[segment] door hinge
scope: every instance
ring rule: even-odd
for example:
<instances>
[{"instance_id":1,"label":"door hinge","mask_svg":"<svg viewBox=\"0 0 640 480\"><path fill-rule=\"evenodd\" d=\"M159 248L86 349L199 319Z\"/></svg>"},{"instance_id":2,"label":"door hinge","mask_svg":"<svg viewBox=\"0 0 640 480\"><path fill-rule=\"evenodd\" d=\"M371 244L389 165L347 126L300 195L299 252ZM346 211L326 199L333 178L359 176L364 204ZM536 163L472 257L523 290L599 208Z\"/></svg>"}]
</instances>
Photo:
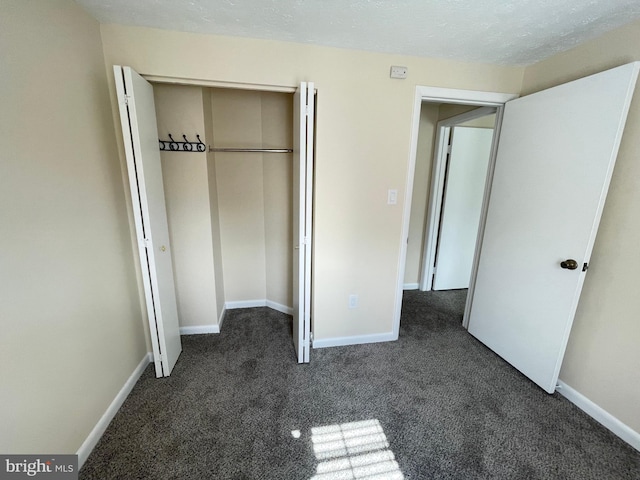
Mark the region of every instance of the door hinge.
<instances>
[{"instance_id":1,"label":"door hinge","mask_svg":"<svg viewBox=\"0 0 640 480\"><path fill-rule=\"evenodd\" d=\"M304 237L302 240L302 244L307 245L311 242L310 241L309 237Z\"/></svg>"},{"instance_id":2,"label":"door hinge","mask_svg":"<svg viewBox=\"0 0 640 480\"><path fill-rule=\"evenodd\" d=\"M447 147L447 152L445 153L450 154L451 154L452 149L452 145L450 144L448 144Z\"/></svg>"},{"instance_id":3,"label":"door hinge","mask_svg":"<svg viewBox=\"0 0 640 480\"><path fill-rule=\"evenodd\" d=\"M151 244L150 240L146 238L141 238L139 241L139 243L141 247L149 248Z\"/></svg>"},{"instance_id":4,"label":"door hinge","mask_svg":"<svg viewBox=\"0 0 640 480\"><path fill-rule=\"evenodd\" d=\"M124 104L128 106L129 104L130 95L125 94L124 97Z\"/></svg>"},{"instance_id":5,"label":"door hinge","mask_svg":"<svg viewBox=\"0 0 640 480\"><path fill-rule=\"evenodd\" d=\"M586 272L588 269L589 268L588 263L585 262L583 265L582 272Z\"/></svg>"},{"instance_id":6,"label":"door hinge","mask_svg":"<svg viewBox=\"0 0 640 480\"><path fill-rule=\"evenodd\" d=\"M311 110L309 105L305 105L305 116L310 116Z\"/></svg>"}]
</instances>

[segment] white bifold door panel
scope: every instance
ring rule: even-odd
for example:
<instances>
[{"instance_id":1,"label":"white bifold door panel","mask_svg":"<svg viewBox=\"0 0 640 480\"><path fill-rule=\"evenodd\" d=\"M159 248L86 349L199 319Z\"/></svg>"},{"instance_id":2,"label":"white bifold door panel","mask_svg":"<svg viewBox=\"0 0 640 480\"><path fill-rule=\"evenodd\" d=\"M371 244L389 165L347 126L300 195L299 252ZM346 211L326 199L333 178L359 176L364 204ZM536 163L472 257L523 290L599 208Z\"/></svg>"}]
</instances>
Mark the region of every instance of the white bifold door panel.
<instances>
[{"instance_id":1,"label":"white bifold door panel","mask_svg":"<svg viewBox=\"0 0 640 480\"><path fill-rule=\"evenodd\" d=\"M463 289L469 287L481 213L494 129L469 127L452 127L451 132L451 147L448 162L444 196L433 283L433 290Z\"/></svg>"},{"instance_id":2,"label":"white bifold door panel","mask_svg":"<svg viewBox=\"0 0 640 480\"><path fill-rule=\"evenodd\" d=\"M123 136L138 244L139 256L143 280L154 358L156 377L169 376L182 350L180 337L175 290L160 157L153 89L149 83L129 67L114 66L114 72Z\"/></svg>"},{"instance_id":3,"label":"white bifold door panel","mask_svg":"<svg viewBox=\"0 0 640 480\"><path fill-rule=\"evenodd\" d=\"M554 391L591 253L638 73L638 61L508 102L505 107L474 291L469 314L469 332L549 393Z\"/></svg>"},{"instance_id":4,"label":"white bifold door panel","mask_svg":"<svg viewBox=\"0 0 640 480\"><path fill-rule=\"evenodd\" d=\"M310 335L311 282L312 199L314 112L314 104L315 92L313 83L302 82L294 96L294 103L293 188L293 243L294 247L293 258L293 340L296 352L298 363L309 363Z\"/></svg>"}]
</instances>

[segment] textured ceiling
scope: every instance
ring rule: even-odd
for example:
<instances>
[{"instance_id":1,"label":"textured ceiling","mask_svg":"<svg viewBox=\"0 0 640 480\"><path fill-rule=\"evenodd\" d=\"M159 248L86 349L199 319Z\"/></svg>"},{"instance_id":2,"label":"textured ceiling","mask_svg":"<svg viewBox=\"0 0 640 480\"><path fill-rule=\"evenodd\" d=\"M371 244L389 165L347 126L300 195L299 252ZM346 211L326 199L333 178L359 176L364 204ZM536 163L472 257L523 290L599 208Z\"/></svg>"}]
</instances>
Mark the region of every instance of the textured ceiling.
<instances>
[{"instance_id":1,"label":"textured ceiling","mask_svg":"<svg viewBox=\"0 0 640 480\"><path fill-rule=\"evenodd\" d=\"M142 26L181 31L279 40L372 51L498 64L527 65L564 50L640 17L640 0L76 0L100 22Z\"/></svg>"}]
</instances>

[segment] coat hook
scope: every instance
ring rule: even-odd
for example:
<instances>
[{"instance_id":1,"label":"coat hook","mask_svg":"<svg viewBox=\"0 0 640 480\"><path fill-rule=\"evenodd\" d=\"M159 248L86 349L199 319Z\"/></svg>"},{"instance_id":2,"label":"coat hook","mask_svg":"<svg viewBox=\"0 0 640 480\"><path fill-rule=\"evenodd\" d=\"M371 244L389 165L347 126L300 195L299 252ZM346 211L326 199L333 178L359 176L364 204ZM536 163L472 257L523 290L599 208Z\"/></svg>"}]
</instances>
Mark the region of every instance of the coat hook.
<instances>
[{"instance_id":1,"label":"coat hook","mask_svg":"<svg viewBox=\"0 0 640 480\"><path fill-rule=\"evenodd\" d=\"M179 146L178 144L173 138L171 134L168 134L169 137L171 141L170 144L170 150L175 151L179 150Z\"/></svg>"},{"instance_id":2,"label":"coat hook","mask_svg":"<svg viewBox=\"0 0 640 480\"><path fill-rule=\"evenodd\" d=\"M198 142L196 146L196 147L199 152L203 152L206 150L206 146L205 145L201 140L199 134L196 135Z\"/></svg>"},{"instance_id":3,"label":"coat hook","mask_svg":"<svg viewBox=\"0 0 640 480\"><path fill-rule=\"evenodd\" d=\"M186 135L183 134L183 139L184 137L185 142L183 145L183 149L186 151L192 151L193 146L192 145L188 140L186 136Z\"/></svg>"}]
</instances>

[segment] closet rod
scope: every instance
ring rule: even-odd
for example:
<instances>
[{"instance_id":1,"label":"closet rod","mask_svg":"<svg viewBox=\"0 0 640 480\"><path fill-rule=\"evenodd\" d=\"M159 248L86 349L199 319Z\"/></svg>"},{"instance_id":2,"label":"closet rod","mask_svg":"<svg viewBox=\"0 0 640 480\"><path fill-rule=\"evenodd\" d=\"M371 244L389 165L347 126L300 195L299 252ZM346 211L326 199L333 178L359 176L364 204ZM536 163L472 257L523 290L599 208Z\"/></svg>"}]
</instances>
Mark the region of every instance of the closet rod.
<instances>
[{"instance_id":1,"label":"closet rod","mask_svg":"<svg viewBox=\"0 0 640 480\"><path fill-rule=\"evenodd\" d=\"M209 152L224 152L231 153L236 152L259 153L292 153L294 149L272 149L250 148L217 148L209 147Z\"/></svg>"}]
</instances>

